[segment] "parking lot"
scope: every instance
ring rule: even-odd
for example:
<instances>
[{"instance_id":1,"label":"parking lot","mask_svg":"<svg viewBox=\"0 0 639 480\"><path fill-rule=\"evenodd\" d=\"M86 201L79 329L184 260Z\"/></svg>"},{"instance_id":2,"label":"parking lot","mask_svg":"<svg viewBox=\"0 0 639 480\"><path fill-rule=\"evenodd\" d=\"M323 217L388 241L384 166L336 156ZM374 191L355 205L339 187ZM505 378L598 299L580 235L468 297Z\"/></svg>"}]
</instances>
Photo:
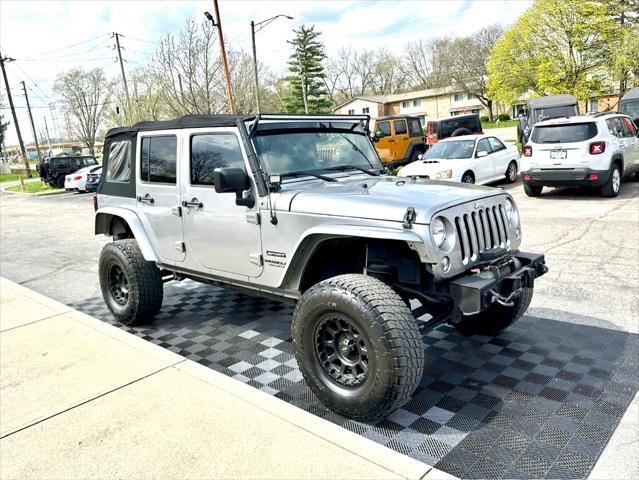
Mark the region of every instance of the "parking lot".
<instances>
[{"instance_id":1,"label":"parking lot","mask_svg":"<svg viewBox=\"0 0 639 480\"><path fill-rule=\"evenodd\" d=\"M637 376L639 252L639 182L627 181L616 199L602 199L597 193L566 189L549 190L540 198L526 198L520 185L502 185L515 197L521 213L524 235L522 249L545 253L550 272L537 282L531 309L517 325L497 337L463 337L447 326L425 335L428 362L424 377L413 399L387 420L369 425L344 419L321 406L305 386L293 359L288 328L291 307L187 282L167 285L163 310L153 325L129 331L305 409L367 437L458 476L514 478L596 476L598 469L632 472L637 464L636 427L625 422L616 427L639 388ZM97 258L106 238L93 236L93 209L90 195L65 194L43 197L2 194L0 205L1 275L111 323L97 284Z\"/></svg>"}]
</instances>

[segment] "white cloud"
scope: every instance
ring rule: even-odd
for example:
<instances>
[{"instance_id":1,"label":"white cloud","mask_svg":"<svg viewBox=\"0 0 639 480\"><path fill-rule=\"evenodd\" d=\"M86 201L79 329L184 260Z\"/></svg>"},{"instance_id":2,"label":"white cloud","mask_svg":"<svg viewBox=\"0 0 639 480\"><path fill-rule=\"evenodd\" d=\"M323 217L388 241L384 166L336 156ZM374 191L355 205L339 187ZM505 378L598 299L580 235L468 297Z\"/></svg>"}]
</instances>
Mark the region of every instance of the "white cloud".
<instances>
[{"instance_id":1,"label":"white cloud","mask_svg":"<svg viewBox=\"0 0 639 480\"><path fill-rule=\"evenodd\" d=\"M212 10L212 2L208 0L186 2L172 1L19 1L1 0L0 5L0 52L19 61L6 64L15 105L24 107L24 97L20 96L19 80L27 81L32 105L40 107L54 101L51 91L55 77L61 71L80 66L87 68L104 67L109 75L120 75L109 34L114 31L123 34L124 57L128 60L127 69L143 64L155 47L151 42L157 42L165 33L178 33L188 17L204 20L203 11ZM257 34L257 56L275 72L284 71L290 51L287 42L292 36L291 30L302 23L315 25L321 32L329 55L335 54L342 46L373 49L387 48L398 53L408 41L424 37L467 34L491 23L512 24L532 0L506 0L360 1L220 1L220 8L225 36L232 48L250 50L250 20L260 21L280 13L294 16L294 20L278 19ZM19 108L18 113L23 138L29 143L32 137L25 108ZM34 119L39 130L43 127L43 116L47 116L50 130L53 123L47 108L34 108ZM8 130L7 145L18 142L12 124ZM99 38L68 49L62 48L95 37ZM6 119L10 117L9 110L3 110ZM57 50L45 55L37 55L51 50Z\"/></svg>"}]
</instances>

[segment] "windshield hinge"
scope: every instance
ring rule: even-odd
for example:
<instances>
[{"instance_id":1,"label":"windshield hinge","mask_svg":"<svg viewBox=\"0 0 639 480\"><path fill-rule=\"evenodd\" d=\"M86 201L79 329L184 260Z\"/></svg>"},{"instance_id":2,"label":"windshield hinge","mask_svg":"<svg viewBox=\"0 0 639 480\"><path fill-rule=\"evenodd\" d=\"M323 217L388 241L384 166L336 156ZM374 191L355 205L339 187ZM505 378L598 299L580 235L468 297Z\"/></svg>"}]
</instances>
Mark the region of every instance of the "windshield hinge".
<instances>
[{"instance_id":1,"label":"windshield hinge","mask_svg":"<svg viewBox=\"0 0 639 480\"><path fill-rule=\"evenodd\" d=\"M412 226L416 219L416 215L415 208L413 207L408 207L404 216L402 225L404 229L412 229Z\"/></svg>"},{"instance_id":2,"label":"windshield hinge","mask_svg":"<svg viewBox=\"0 0 639 480\"><path fill-rule=\"evenodd\" d=\"M260 217L260 212L250 211L246 213L246 218L248 222L253 224L260 225L261 218Z\"/></svg>"}]
</instances>

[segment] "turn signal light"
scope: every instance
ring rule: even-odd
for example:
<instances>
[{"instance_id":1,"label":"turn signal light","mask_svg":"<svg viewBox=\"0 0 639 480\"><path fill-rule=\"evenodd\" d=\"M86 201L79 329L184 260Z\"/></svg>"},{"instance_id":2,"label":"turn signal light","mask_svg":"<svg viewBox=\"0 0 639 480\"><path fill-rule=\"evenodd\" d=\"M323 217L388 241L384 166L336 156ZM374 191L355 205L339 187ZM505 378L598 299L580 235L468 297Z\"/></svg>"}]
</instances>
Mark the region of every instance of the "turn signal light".
<instances>
[{"instance_id":1,"label":"turn signal light","mask_svg":"<svg viewBox=\"0 0 639 480\"><path fill-rule=\"evenodd\" d=\"M592 173L588 175L588 180L593 181L598 180L598 178L599 178L597 173Z\"/></svg>"},{"instance_id":2,"label":"turn signal light","mask_svg":"<svg viewBox=\"0 0 639 480\"><path fill-rule=\"evenodd\" d=\"M532 146L528 145L527 145L523 147L523 155L527 157L531 157L532 155Z\"/></svg>"},{"instance_id":3,"label":"turn signal light","mask_svg":"<svg viewBox=\"0 0 639 480\"><path fill-rule=\"evenodd\" d=\"M603 153L605 150L605 142L594 142L596 143L591 143L589 147L590 154L594 155Z\"/></svg>"}]
</instances>

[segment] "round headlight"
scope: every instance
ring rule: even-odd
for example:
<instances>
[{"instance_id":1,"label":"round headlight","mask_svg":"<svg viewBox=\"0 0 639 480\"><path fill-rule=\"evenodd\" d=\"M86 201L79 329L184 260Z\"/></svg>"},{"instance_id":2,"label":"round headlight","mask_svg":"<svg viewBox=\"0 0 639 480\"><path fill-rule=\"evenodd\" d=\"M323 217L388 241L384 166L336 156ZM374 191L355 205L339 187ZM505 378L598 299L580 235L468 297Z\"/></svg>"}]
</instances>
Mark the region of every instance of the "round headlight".
<instances>
[{"instance_id":1,"label":"round headlight","mask_svg":"<svg viewBox=\"0 0 639 480\"><path fill-rule=\"evenodd\" d=\"M504 206L505 212L508 220L512 226L516 226L519 222L518 213L517 209L512 200L507 199Z\"/></svg>"},{"instance_id":2,"label":"round headlight","mask_svg":"<svg viewBox=\"0 0 639 480\"><path fill-rule=\"evenodd\" d=\"M445 223L442 218L438 217L433 220L431 224L431 233L433 240L437 247L441 247L444 243L446 239L446 227Z\"/></svg>"}]
</instances>

